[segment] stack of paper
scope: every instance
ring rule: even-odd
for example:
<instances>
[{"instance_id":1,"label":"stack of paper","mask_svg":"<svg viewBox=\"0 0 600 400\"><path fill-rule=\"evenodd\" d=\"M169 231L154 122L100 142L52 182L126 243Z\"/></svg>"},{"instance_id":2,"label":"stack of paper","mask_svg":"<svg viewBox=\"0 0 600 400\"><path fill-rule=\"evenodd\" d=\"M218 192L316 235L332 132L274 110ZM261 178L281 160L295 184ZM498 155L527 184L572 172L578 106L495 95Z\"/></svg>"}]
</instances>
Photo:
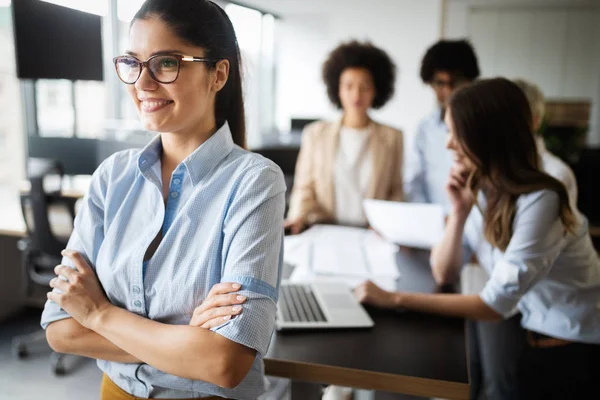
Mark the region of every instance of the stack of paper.
<instances>
[{"instance_id":1,"label":"stack of paper","mask_svg":"<svg viewBox=\"0 0 600 400\"><path fill-rule=\"evenodd\" d=\"M440 241L444 232L444 212L442 206L435 204L409 203L377 200L364 200L364 206L365 212L370 226L390 242L409 247L430 249Z\"/></svg>"},{"instance_id":2,"label":"stack of paper","mask_svg":"<svg viewBox=\"0 0 600 400\"><path fill-rule=\"evenodd\" d=\"M317 225L300 235L285 237L284 261L296 266L290 280L294 281L319 280L332 280L346 282L350 287L354 287L366 280L371 280L390 290L395 289L396 281L400 275L397 268L395 258L397 247L387 242L373 231L364 229L325 225Z\"/></svg>"}]
</instances>

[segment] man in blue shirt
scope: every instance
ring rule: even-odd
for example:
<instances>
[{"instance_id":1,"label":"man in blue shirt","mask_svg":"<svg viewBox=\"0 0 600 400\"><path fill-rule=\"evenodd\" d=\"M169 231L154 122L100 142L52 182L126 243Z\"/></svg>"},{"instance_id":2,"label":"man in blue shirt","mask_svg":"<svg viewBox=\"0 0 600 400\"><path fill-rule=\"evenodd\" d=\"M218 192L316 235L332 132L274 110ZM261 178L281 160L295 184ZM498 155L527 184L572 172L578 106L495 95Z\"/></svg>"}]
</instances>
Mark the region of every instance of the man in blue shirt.
<instances>
[{"instance_id":1,"label":"man in blue shirt","mask_svg":"<svg viewBox=\"0 0 600 400\"><path fill-rule=\"evenodd\" d=\"M449 203L445 188L446 183L452 162L451 152L446 148L447 130L443 120L446 105L454 90L476 79L480 73L476 55L470 43L465 40L450 41L446 40L441 40L428 49L422 61L420 75L423 82L431 86L435 93L437 102L437 108L420 122L414 144L414 150L409 156L410 164L407 169L405 180L405 193L409 201L416 202L441 204L447 212Z\"/></svg>"}]
</instances>

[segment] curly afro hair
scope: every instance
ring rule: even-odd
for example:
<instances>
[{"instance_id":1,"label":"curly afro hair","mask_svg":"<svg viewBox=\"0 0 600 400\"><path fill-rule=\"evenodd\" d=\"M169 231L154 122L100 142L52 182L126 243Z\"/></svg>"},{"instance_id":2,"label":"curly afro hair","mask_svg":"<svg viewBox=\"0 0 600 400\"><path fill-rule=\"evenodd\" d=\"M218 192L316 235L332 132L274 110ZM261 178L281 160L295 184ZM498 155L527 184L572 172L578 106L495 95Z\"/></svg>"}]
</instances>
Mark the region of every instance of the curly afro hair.
<instances>
[{"instance_id":1,"label":"curly afro hair","mask_svg":"<svg viewBox=\"0 0 600 400\"><path fill-rule=\"evenodd\" d=\"M369 71L373 79L375 87L375 96L372 105L373 108L378 109L384 105L390 100L394 93L394 88L396 73L396 66L386 52L374 46L369 42L361 43L357 41L351 41L346 43L342 43L330 53L328 58L323 65L322 76L327 88L327 93L330 100L337 108L341 109L342 105L339 96L339 83L340 77L344 70L348 68L364 68Z\"/></svg>"},{"instance_id":2,"label":"curly afro hair","mask_svg":"<svg viewBox=\"0 0 600 400\"><path fill-rule=\"evenodd\" d=\"M454 41L446 40L440 40L427 50L422 62L420 73L421 78L424 83L431 83L435 72L442 71L450 73L454 75L459 76L471 81L477 78L480 74L477 58L474 50L470 43L466 40L458 40Z\"/></svg>"}]
</instances>

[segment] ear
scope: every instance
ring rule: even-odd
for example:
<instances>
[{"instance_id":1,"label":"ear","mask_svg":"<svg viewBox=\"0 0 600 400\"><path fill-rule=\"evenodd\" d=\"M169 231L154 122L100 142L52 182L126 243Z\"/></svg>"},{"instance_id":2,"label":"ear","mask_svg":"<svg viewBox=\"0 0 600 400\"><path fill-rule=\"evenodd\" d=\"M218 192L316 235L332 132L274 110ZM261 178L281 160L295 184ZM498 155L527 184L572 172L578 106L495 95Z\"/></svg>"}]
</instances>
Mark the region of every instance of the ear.
<instances>
[{"instance_id":1,"label":"ear","mask_svg":"<svg viewBox=\"0 0 600 400\"><path fill-rule=\"evenodd\" d=\"M229 74L230 66L229 60L224 59L217 62L213 73L211 85L212 90L216 92L220 91L225 85L228 79Z\"/></svg>"}]
</instances>

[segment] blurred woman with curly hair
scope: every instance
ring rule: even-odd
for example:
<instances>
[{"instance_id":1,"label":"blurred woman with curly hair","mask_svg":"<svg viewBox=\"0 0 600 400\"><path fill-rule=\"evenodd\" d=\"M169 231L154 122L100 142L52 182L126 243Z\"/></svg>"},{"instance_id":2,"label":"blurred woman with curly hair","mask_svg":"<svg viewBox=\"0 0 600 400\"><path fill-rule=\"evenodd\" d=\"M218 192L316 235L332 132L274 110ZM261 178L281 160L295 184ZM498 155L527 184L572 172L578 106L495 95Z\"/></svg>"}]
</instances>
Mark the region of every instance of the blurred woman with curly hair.
<instances>
[{"instance_id":1,"label":"blurred woman with curly hair","mask_svg":"<svg viewBox=\"0 0 600 400\"><path fill-rule=\"evenodd\" d=\"M369 43L352 41L340 45L332 51L324 64L322 73L329 99L342 113L340 118L333 122L318 121L307 126L303 133L302 145L297 163L286 228L292 234L299 233L312 224L324 222L358 226L367 226L362 204L365 198L401 201L403 197L402 184L402 168L403 140L401 131L373 121L369 115L369 110L381 108L390 100L394 93L396 66L385 52Z\"/></svg>"}]
</instances>

